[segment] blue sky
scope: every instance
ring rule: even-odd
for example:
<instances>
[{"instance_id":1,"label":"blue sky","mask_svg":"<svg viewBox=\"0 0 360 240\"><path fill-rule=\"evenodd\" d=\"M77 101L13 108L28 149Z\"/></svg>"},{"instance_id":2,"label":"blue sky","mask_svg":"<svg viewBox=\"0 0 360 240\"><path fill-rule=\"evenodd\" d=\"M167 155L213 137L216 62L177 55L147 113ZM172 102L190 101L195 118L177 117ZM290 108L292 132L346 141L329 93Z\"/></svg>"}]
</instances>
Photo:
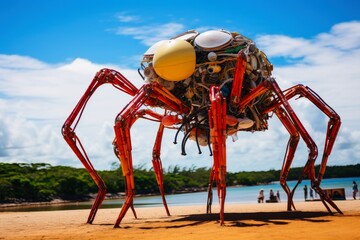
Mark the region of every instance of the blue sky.
<instances>
[{"instance_id":1,"label":"blue sky","mask_svg":"<svg viewBox=\"0 0 360 240\"><path fill-rule=\"evenodd\" d=\"M283 89L299 83L309 85L342 116L343 125L328 165L339 165L360 163L359 127L360 115L360 102L357 96L360 82L359 58L360 46L360 1L309 0L301 1L237 1L237 5L216 1L173 1L171 6L167 3L151 1L59 1L1 1L0 8L0 162L47 162L54 165L82 166L61 138L60 128L97 71L104 67L116 68L137 85L142 84L136 72L143 53L158 40L166 39L193 28L200 32L212 29L225 29L238 32L254 40L267 55L275 67L273 75ZM79 131L94 164L99 169L109 169L112 162L118 161L113 156L111 147L113 119L130 98L106 86L91 101L89 109L84 115ZM270 120L270 128L268 132L239 135L239 142L228 142L229 171L280 169L288 135L277 119ZM165 168L169 166L211 166L211 159L206 152L199 156L194 146L189 144L189 157L180 156L180 146L172 144L174 132L168 131L165 136L162 157ZM152 144L157 126L146 122L134 125L134 163L150 165ZM296 101L293 105L309 131L322 148L327 119L306 101ZM306 159L306 147L300 146L293 166L303 166Z\"/></svg>"},{"instance_id":2,"label":"blue sky","mask_svg":"<svg viewBox=\"0 0 360 240\"><path fill-rule=\"evenodd\" d=\"M282 34L297 37L309 38L319 33L328 31L334 24L358 19L360 5L359 1L313 1L309 0L298 2L300 1L252 1L250 5L249 1L238 1L237 6L229 4L222 6L219 1L207 1L205 5L203 1L175 1L172 7L159 1L129 1L125 3L118 1L73 1L69 0L59 1L16 1L2 1L0 13L0 23L1 49L4 54L18 54L33 57L45 62L56 63L79 57L95 62L105 63L109 62L127 64L124 59L133 55L141 55L148 47L134 40L131 36L116 34L117 30L123 28L136 28L152 26L157 27L167 23L178 23L189 29L196 29L200 26L229 29L238 31L251 38L261 34Z\"/></svg>"}]
</instances>

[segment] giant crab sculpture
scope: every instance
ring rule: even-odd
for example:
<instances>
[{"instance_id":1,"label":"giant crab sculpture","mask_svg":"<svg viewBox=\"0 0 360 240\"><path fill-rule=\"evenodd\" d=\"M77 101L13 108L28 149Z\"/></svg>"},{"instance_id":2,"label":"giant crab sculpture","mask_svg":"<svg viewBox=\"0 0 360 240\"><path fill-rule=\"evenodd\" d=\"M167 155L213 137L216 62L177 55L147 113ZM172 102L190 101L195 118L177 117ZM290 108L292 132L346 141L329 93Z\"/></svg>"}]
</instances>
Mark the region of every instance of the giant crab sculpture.
<instances>
[{"instance_id":1,"label":"giant crab sculpture","mask_svg":"<svg viewBox=\"0 0 360 240\"><path fill-rule=\"evenodd\" d=\"M310 179L312 188L317 192L328 211L332 213L330 206L340 213L342 212L320 187L325 171L326 165L341 124L340 116L312 90L308 86L298 85L282 91L272 76L271 78L272 66L264 53L256 47L254 42L238 33L221 30L212 30L201 33L189 31L168 40L160 41L148 49L144 55L139 73L145 81L143 86L137 88L119 72L111 69L103 69L97 72L90 85L63 125L62 133L66 141L87 170L99 189L88 218L88 223L92 223L106 193L106 185L92 165L88 156L77 135L75 130L88 101L97 88L104 84L110 84L119 90L134 97L116 116L114 125L115 137L113 142L115 155L119 158L126 185L126 198L114 226L118 227L130 207L136 215L133 205L134 192L135 190L130 129L136 120L143 118L159 122L159 127L153 150L153 165L156 178L167 214L170 215L164 195L162 166L160 156L161 144L164 128L176 129L175 144L180 131L184 133L181 149L185 156L185 144L188 139L196 141L200 153L201 146L208 146L213 157L213 165L210 178L207 207L207 212L211 212L212 194L212 187L215 181L220 205L220 224L224 225L224 208L226 193L226 140L229 135L235 140L238 131L263 131L268 129L268 120L274 113L288 131L290 136L284 158L280 178L280 183L288 197L287 210L295 209L292 199L296 186L291 191L286 181L300 137L304 141L309 151L307 162L298 183L305 177ZM295 97L304 97L310 101L329 118L324 149L318 174L315 171L315 161L318 155L317 146L288 102ZM160 114L142 106L164 109L164 113Z\"/></svg>"}]
</instances>

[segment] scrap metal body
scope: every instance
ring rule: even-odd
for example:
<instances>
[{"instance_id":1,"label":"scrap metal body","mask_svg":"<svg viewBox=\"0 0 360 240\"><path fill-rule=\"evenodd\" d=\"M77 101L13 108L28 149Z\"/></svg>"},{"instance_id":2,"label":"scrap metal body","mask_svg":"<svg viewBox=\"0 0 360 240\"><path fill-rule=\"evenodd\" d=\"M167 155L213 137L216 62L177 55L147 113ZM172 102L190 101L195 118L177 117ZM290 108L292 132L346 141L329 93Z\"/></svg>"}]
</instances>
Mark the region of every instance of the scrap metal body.
<instances>
[{"instance_id":1,"label":"scrap metal body","mask_svg":"<svg viewBox=\"0 0 360 240\"><path fill-rule=\"evenodd\" d=\"M307 86L298 85L282 91L271 74L272 67L265 54L256 47L253 41L237 33L232 33L222 30L202 32L189 31L168 40L161 41L149 49L144 55L139 72L144 80L144 85L139 88L136 87L120 73L111 69L102 69L97 73L82 97L63 125L62 132L66 141L87 170L99 189L87 222L92 223L106 193L106 185L94 168L75 131L77 125L88 101L97 88L104 84L110 84L119 90L134 97L116 117L114 127L115 137L113 142L115 154L120 161L126 184L126 198L114 226L118 227L130 207L136 216L133 204L135 189L130 128L140 117L160 123L154 146L152 159L155 175L167 214L170 215L164 193L162 164L160 158L162 137L165 128L177 130L174 143L182 131L181 154L186 155L185 146L188 139L196 141L200 154L202 146L208 146L213 157L213 164L210 176L207 207L207 213L211 212L212 196L212 187L216 184L220 208L220 224L224 225L224 209L226 194L226 174L227 170L226 153L226 140L229 135L235 140L238 132L245 131L251 132L268 130L267 120L275 113L290 135L281 170L280 183L288 197L287 211L295 209L293 197L297 184L291 191L286 182L300 138L304 141L309 151L307 162L299 179L298 185L305 176L311 181L312 187L319 195L327 210L331 213L330 206L340 213L342 212L320 187L321 181L325 173L326 165L341 124L340 118L332 108ZM289 104L289 100L297 97L305 97L329 118L324 150L318 174L315 173L315 162L318 155L317 146ZM143 106L164 109L164 114L157 113Z\"/></svg>"}]
</instances>

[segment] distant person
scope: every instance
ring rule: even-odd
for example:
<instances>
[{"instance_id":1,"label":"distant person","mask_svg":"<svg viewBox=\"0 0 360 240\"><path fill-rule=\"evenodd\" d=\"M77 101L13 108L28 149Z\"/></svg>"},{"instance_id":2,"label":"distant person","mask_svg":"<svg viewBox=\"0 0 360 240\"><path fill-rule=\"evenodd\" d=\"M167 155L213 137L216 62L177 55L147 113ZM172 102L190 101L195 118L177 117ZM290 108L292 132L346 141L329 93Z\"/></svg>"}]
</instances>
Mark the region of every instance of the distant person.
<instances>
[{"instance_id":1,"label":"distant person","mask_svg":"<svg viewBox=\"0 0 360 240\"><path fill-rule=\"evenodd\" d=\"M271 189L270 188L269 197L270 202L277 202L276 196L274 194L273 190Z\"/></svg>"},{"instance_id":2,"label":"distant person","mask_svg":"<svg viewBox=\"0 0 360 240\"><path fill-rule=\"evenodd\" d=\"M303 189L304 191L304 196L305 202L307 200L308 192L307 185L305 185Z\"/></svg>"},{"instance_id":3,"label":"distant person","mask_svg":"<svg viewBox=\"0 0 360 240\"><path fill-rule=\"evenodd\" d=\"M313 191L313 190L311 187L309 191L310 195L310 199L313 200L314 200Z\"/></svg>"},{"instance_id":4,"label":"distant person","mask_svg":"<svg viewBox=\"0 0 360 240\"><path fill-rule=\"evenodd\" d=\"M353 183L353 187L352 185L353 195L353 199L356 200L356 195L358 191L358 186L356 182L354 180Z\"/></svg>"},{"instance_id":5,"label":"distant person","mask_svg":"<svg viewBox=\"0 0 360 240\"><path fill-rule=\"evenodd\" d=\"M264 201L264 191L265 190L261 189L258 196L258 203L263 203Z\"/></svg>"},{"instance_id":6,"label":"distant person","mask_svg":"<svg viewBox=\"0 0 360 240\"><path fill-rule=\"evenodd\" d=\"M272 189L271 188L269 193L270 199L274 198L274 193Z\"/></svg>"},{"instance_id":7,"label":"distant person","mask_svg":"<svg viewBox=\"0 0 360 240\"><path fill-rule=\"evenodd\" d=\"M279 190L277 190L276 197L277 197L277 201L280 202L281 200L280 199L280 195Z\"/></svg>"},{"instance_id":8,"label":"distant person","mask_svg":"<svg viewBox=\"0 0 360 240\"><path fill-rule=\"evenodd\" d=\"M343 198L339 192L338 191L334 191L333 194L332 199L335 200L339 200L343 199Z\"/></svg>"}]
</instances>

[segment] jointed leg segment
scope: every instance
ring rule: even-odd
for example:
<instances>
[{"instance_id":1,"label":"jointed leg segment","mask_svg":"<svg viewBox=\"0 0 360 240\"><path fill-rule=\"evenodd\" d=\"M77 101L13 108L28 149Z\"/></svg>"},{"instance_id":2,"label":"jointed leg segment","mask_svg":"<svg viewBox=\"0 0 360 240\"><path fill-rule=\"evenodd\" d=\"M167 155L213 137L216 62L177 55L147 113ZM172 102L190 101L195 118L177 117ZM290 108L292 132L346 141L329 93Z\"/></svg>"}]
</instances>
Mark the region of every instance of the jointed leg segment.
<instances>
[{"instance_id":1,"label":"jointed leg segment","mask_svg":"<svg viewBox=\"0 0 360 240\"><path fill-rule=\"evenodd\" d=\"M209 118L210 131L210 135L213 151L213 156L214 162L213 169L214 179L216 180L217 184L218 195L220 207L220 224L223 225L224 223L224 208L226 193L226 99L222 95L218 87L212 87L210 90L210 98L211 106L208 112Z\"/></svg>"},{"instance_id":2,"label":"jointed leg segment","mask_svg":"<svg viewBox=\"0 0 360 240\"><path fill-rule=\"evenodd\" d=\"M117 89L126 93L130 95L134 95L138 90L135 86L122 75L118 72L114 70L108 69L101 69L95 76L87 89L69 116L66 120L62 128L62 133L65 140L76 155L82 163L99 189L98 193L93 204L88 218L87 223L92 223L96 215L98 209L101 205L105 197L106 191L106 186L102 178L98 175L96 171L92 165L90 160L80 140L76 134L75 130L84 110L85 110L87 104L92 95L98 88L104 84L111 84Z\"/></svg>"},{"instance_id":3,"label":"jointed leg segment","mask_svg":"<svg viewBox=\"0 0 360 240\"><path fill-rule=\"evenodd\" d=\"M270 89L272 89L276 95L277 98L274 103L266 112L273 111L277 111L281 106L285 109L293 124L302 138L305 142L309 150L308 160L304 168L303 173L298 182L293 189L290 197L292 198L296 188L304 176L306 176L310 179L312 187L319 195L324 205L330 213L332 213L327 204L328 202L337 212L342 213L340 209L336 205L324 192L320 187L321 180L324 174L328 157L330 154L338 132L341 124L340 118L332 108L328 105L313 91L309 88L302 85L298 85L282 92L275 81L270 81L271 85ZM308 99L330 118L328 125L328 128L322 160L318 177L316 177L315 168L315 161L318 155L317 146L304 127L287 101L297 95L299 95Z\"/></svg>"}]
</instances>

